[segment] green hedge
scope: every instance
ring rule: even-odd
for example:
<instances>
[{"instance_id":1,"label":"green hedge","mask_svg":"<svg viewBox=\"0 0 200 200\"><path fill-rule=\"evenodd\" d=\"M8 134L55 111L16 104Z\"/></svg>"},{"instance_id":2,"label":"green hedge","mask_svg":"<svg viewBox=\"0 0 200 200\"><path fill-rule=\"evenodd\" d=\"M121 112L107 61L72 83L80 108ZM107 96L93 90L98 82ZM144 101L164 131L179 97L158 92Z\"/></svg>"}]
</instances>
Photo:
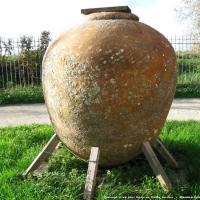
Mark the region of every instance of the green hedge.
<instances>
[{"instance_id":1,"label":"green hedge","mask_svg":"<svg viewBox=\"0 0 200 200\"><path fill-rule=\"evenodd\" d=\"M4 90L2 88L0 91L0 105L11 104L17 104L36 103L44 103L44 100L42 88L41 86L27 87L22 87L18 86L14 88L12 87L11 87ZM200 98L200 85L179 85L181 86L177 86L175 97L176 98Z\"/></svg>"},{"instance_id":2,"label":"green hedge","mask_svg":"<svg viewBox=\"0 0 200 200\"><path fill-rule=\"evenodd\" d=\"M42 88L41 86L27 87L22 87L18 86L14 88L13 87L5 89L1 89L0 92L0 103L1 105L6 104L17 104L34 103L43 103L44 101L43 93Z\"/></svg>"},{"instance_id":3,"label":"green hedge","mask_svg":"<svg viewBox=\"0 0 200 200\"><path fill-rule=\"evenodd\" d=\"M190 85L185 84L177 86L175 97L176 98L200 98L200 85Z\"/></svg>"}]
</instances>

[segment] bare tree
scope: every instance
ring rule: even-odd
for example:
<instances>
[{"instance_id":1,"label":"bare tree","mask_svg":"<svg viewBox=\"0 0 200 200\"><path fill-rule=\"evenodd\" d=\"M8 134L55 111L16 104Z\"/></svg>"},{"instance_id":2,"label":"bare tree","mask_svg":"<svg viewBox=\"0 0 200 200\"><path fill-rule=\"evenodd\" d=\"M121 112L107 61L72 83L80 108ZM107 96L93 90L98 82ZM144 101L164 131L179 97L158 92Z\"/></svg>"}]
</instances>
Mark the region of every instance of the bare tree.
<instances>
[{"instance_id":1,"label":"bare tree","mask_svg":"<svg viewBox=\"0 0 200 200\"><path fill-rule=\"evenodd\" d=\"M200 34L200 0L181 0L182 4L181 2L180 6L176 9L179 16L182 20L185 20L189 22L192 28L191 32L197 34L197 33Z\"/></svg>"}]
</instances>

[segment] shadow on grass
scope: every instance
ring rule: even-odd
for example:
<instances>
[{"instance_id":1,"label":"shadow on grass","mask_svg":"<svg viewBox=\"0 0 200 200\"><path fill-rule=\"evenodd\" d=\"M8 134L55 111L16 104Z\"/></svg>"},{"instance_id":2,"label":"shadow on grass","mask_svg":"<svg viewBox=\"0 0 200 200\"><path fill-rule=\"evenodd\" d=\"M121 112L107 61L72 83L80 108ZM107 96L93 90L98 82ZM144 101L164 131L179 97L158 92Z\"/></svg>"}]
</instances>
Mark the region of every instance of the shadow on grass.
<instances>
[{"instance_id":1,"label":"shadow on grass","mask_svg":"<svg viewBox=\"0 0 200 200\"><path fill-rule=\"evenodd\" d=\"M200 188L199 183L200 179L198 170L199 166L196 162L196 158L191 156L191 154L197 155L200 151L199 146L192 146L187 143L175 143L172 141L166 139L167 146L170 151L181 165L181 169L175 170L170 168L166 162L157 154L159 159L161 162L173 185L173 189L170 193L165 193L156 179L154 174L151 169L146 159L143 154L141 154L133 160L119 166L108 169L104 169L100 168L98 171L97 182L97 186L95 195L95 199L99 200L113 198L117 199L128 198L132 198L138 196L147 196L145 197L159 196L166 197L167 195L174 198L178 198L180 196L193 196L200 192ZM67 149L61 148L57 154L51 160L49 168L49 172L54 173L63 173L67 174L75 169L78 173L84 177L86 176L87 168L87 163L77 158L66 150ZM80 192L83 192L85 178L83 180Z\"/></svg>"}]
</instances>

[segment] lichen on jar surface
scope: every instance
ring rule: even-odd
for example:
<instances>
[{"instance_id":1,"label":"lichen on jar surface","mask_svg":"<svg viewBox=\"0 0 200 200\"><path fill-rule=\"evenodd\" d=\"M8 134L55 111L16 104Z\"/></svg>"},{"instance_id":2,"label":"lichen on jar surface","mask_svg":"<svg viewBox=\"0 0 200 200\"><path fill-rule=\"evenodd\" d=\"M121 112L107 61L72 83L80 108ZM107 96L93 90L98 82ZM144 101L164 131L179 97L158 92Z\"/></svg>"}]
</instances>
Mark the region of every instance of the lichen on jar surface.
<instances>
[{"instance_id":1,"label":"lichen on jar surface","mask_svg":"<svg viewBox=\"0 0 200 200\"><path fill-rule=\"evenodd\" d=\"M174 50L166 38L160 33L149 26L139 22L139 18L134 14L127 12L102 12L90 14L87 22L76 28L67 31L51 44L46 53L43 60L42 80L46 105L53 125L58 136L70 151L84 160L88 160L91 147L97 145L100 149L100 166L105 167L114 166L131 160L141 152L141 147L143 142L151 140L158 136L168 114L174 95L176 84L176 58Z\"/></svg>"}]
</instances>

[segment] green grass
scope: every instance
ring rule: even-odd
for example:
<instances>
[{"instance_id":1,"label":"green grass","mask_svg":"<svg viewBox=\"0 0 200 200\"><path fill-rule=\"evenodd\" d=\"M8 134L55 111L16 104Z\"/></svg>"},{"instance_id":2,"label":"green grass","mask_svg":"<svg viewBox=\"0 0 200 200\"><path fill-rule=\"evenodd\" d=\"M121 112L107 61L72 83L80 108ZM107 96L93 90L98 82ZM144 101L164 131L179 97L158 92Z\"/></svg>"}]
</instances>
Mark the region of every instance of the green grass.
<instances>
[{"instance_id":1,"label":"green grass","mask_svg":"<svg viewBox=\"0 0 200 200\"><path fill-rule=\"evenodd\" d=\"M43 103L44 101L43 93L42 88L41 86L27 87L23 87L17 86L15 87L9 87L6 89L1 89L0 92L0 105L9 104L35 103Z\"/></svg>"},{"instance_id":2,"label":"green grass","mask_svg":"<svg viewBox=\"0 0 200 200\"><path fill-rule=\"evenodd\" d=\"M87 168L87 164L74 156L64 147L60 148L50 161L48 171L35 178L30 176L25 181L21 177L21 173L24 171L51 136L54 133L52 127L47 125L34 125L30 126L21 126L14 128L4 128L0 129L0 197L1 200L50 200L55 199L78 200L82 199ZM178 185L174 185L174 190L169 193L165 193L160 186L145 159L142 155L126 164L107 170L103 169L99 170L97 185L95 196L95 200L102 200L109 196L112 197L116 196L121 200L123 196L168 196L177 198L181 195L186 196L194 196L200 194L200 175L199 171L200 161L199 157L200 149L200 123L192 121L184 122L171 121L165 123L161 136L162 139L168 148L176 157L181 159L185 164L184 169L186 172L188 180L188 184L183 186ZM174 172L164 161L161 161L171 180L173 180Z\"/></svg>"}]
</instances>

